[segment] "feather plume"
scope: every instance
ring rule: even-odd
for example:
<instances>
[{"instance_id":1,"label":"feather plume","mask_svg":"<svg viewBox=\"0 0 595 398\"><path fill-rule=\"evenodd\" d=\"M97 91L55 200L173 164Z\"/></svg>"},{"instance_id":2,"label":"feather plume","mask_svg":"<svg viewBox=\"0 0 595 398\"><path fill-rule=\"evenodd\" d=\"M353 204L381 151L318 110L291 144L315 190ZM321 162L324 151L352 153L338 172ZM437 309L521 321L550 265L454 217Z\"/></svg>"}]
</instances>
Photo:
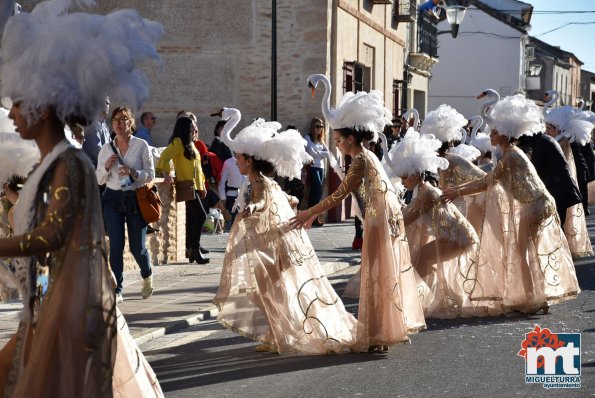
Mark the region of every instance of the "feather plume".
<instances>
[{"instance_id":1,"label":"feather plume","mask_svg":"<svg viewBox=\"0 0 595 398\"><path fill-rule=\"evenodd\" d=\"M370 93L362 92L355 93L349 92L345 93L337 106L329 123L333 129L351 128L362 131L382 132L386 125L391 125L391 113L384 106L383 93L374 89Z\"/></svg>"},{"instance_id":2,"label":"feather plume","mask_svg":"<svg viewBox=\"0 0 595 398\"><path fill-rule=\"evenodd\" d=\"M437 151L442 145L441 141L437 139L431 134L422 134L412 131L407 133L403 139L397 144L392 147L389 153L394 163L393 173L397 176L404 177L421 173L426 171L437 173L438 169L447 169L449 164L447 160L438 156Z\"/></svg>"},{"instance_id":3,"label":"feather plume","mask_svg":"<svg viewBox=\"0 0 595 398\"><path fill-rule=\"evenodd\" d=\"M465 144L461 144L451 149L447 152L451 153L456 154L472 162L473 161L478 158L481 154L480 150L473 146Z\"/></svg>"},{"instance_id":4,"label":"feather plume","mask_svg":"<svg viewBox=\"0 0 595 398\"><path fill-rule=\"evenodd\" d=\"M467 119L460 113L453 108L445 104L442 104L436 109L428 113L425 118L420 131L423 134L432 134L434 137L442 142L447 142L455 140L460 140L462 136L460 129L464 127L467 123Z\"/></svg>"},{"instance_id":5,"label":"feather plume","mask_svg":"<svg viewBox=\"0 0 595 398\"><path fill-rule=\"evenodd\" d=\"M11 177L16 176L26 177L40 158L39 150L34 141L27 140L23 140L18 133L10 132L0 132L0 185L6 183Z\"/></svg>"},{"instance_id":6,"label":"feather plume","mask_svg":"<svg viewBox=\"0 0 595 398\"><path fill-rule=\"evenodd\" d=\"M65 13L71 5L88 6L96 4L91 0L50 0L37 5L31 13L21 13L9 18L4 31L0 55L1 65L0 78L2 82L1 97L11 97L13 103L21 102L21 110L30 124L36 121L43 106L53 105L59 118L64 122L71 116L83 117L89 123L97 120L105 108L105 97L109 96L114 101L128 104L137 110L148 97L148 78L136 65L146 59L160 60L155 44L164 33L161 24L144 19L134 10L119 10L105 16L85 13Z\"/></svg>"},{"instance_id":7,"label":"feather plume","mask_svg":"<svg viewBox=\"0 0 595 398\"><path fill-rule=\"evenodd\" d=\"M498 131L498 134L514 138L518 138L524 135L534 135L544 130L544 126L541 111L534 102L527 99L522 95L519 94L506 97L494 105L491 114L494 120L490 127Z\"/></svg>"}]
</instances>

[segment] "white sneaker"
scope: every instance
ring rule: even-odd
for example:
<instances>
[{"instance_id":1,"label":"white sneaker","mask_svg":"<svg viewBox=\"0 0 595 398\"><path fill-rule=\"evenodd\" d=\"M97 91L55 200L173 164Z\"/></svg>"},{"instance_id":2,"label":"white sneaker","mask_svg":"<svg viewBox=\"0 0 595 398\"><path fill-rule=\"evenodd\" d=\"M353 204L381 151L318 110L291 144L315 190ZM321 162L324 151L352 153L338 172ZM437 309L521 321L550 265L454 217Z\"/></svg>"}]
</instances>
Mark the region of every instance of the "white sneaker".
<instances>
[{"instance_id":1,"label":"white sneaker","mask_svg":"<svg viewBox=\"0 0 595 398\"><path fill-rule=\"evenodd\" d=\"M116 293L116 303L118 304L123 302L124 300L124 299L121 293Z\"/></svg>"},{"instance_id":2,"label":"white sneaker","mask_svg":"<svg viewBox=\"0 0 595 398\"><path fill-rule=\"evenodd\" d=\"M150 297L153 293L153 279L152 275L143 279L143 286L141 291L141 295L143 299L146 299Z\"/></svg>"}]
</instances>

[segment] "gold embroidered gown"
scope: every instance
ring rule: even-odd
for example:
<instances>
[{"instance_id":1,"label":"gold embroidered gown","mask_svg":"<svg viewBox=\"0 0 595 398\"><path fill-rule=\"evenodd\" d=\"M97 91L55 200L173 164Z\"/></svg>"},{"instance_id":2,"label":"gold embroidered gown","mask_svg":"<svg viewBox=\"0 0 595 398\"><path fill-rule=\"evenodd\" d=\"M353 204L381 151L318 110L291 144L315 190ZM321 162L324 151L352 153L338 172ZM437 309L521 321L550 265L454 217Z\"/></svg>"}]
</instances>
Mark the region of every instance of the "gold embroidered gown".
<instances>
[{"instance_id":1,"label":"gold embroidered gown","mask_svg":"<svg viewBox=\"0 0 595 398\"><path fill-rule=\"evenodd\" d=\"M1 376L6 397L63 397L162 396L160 388L149 366L126 330L122 330L123 318L117 321L117 313L107 260L100 200L94 168L84 153L71 147L66 141L62 141L46 157L41 164L29 177L20 194L19 202L27 203L24 197L32 198L32 210L23 207L15 212L15 240L20 243L18 252L9 255L27 256L14 259L3 271L12 274L23 299L24 309L17 332L0 352ZM12 364L5 363L6 357L11 358Z\"/></svg>"},{"instance_id":2,"label":"gold embroidered gown","mask_svg":"<svg viewBox=\"0 0 595 398\"><path fill-rule=\"evenodd\" d=\"M360 268L361 280L357 335L352 351L367 351L371 345L392 345L408 340L408 334L413 333L425 328L425 323L421 301L416 289L416 275L411 263L410 255L398 198L378 158L371 152L365 149L361 153L354 157L345 179L335 192L321 202L323 212L335 206L354 190L359 190L359 195L363 198L365 215L363 223L364 235Z\"/></svg>"},{"instance_id":3,"label":"gold embroidered gown","mask_svg":"<svg viewBox=\"0 0 595 398\"><path fill-rule=\"evenodd\" d=\"M585 215L582 203L578 203L568 208L566 212L566 219L563 228L571 253L574 258L592 256L593 252L587 228ZM576 181L577 180L576 167L572 150L568 139L564 137L559 143L569 166L571 176Z\"/></svg>"},{"instance_id":4,"label":"gold embroidered gown","mask_svg":"<svg viewBox=\"0 0 595 398\"><path fill-rule=\"evenodd\" d=\"M504 306L528 312L532 312L547 304L552 304L575 298L580 291L568 244L559 223L554 200L548 192L526 155L516 147L510 146L504 152L503 156L494 169L481 180L469 183L459 187L466 195L487 190L488 196L501 185L502 193L494 203L490 203L486 210L486 218L494 212L504 220L500 230L496 230L488 223L484 223L482 231L481 247L492 245L494 249L490 253L500 250L501 261L490 263L501 267L497 269L498 283Z\"/></svg>"},{"instance_id":5,"label":"gold embroidered gown","mask_svg":"<svg viewBox=\"0 0 595 398\"><path fill-rule=\"evenodd\" d=\"M494 301L497 291L494 286L495 282L494 272L486 261L478 261L479 241L474 229L453 203L443 204L440 199L441 191L425 182L420 188L417 196L403 211L405 227L413 264L420 277L418 291L422 298L425 317L448 318L493 315L501 314L500 304Z\"/></svg>"},{"instance_id":6,"label":"gold embroidered gown","mask_svg":"<svg viewBox=\"0 0 595 398\"><path fill-rule=\"evenodd\" d=\"M346 309L322 270L309 238L303 229L295 230L289 224L294 214L287 196L274 181L265 176L251 183L246 203L254 207L252 214L244 219L240 211L231 229L226 250L220 285L214 300L219 310L218 321L226 327L244 336L270 345L282 355L340 353L349 352L356 330L357 321Z\"/></svg>"},{"instance_id":7,"label":"gold embroidered gown","mask_svg":"<svg viewBox=\"0 0 595 398\"><path fill-rule=\"evenodd\" d=\"M439 175L439 188L443 189L460 185L483 178L486 173L466 159L456 154L448 153L443 157L448 160L449 164L448 168L444 170L440 169L438 173ZM479 236L485 212L486 200L486 194L482 192L475 195L471 195L455 199L454 204L459 210L469 221Z\"/></svg>"}]
</instances>

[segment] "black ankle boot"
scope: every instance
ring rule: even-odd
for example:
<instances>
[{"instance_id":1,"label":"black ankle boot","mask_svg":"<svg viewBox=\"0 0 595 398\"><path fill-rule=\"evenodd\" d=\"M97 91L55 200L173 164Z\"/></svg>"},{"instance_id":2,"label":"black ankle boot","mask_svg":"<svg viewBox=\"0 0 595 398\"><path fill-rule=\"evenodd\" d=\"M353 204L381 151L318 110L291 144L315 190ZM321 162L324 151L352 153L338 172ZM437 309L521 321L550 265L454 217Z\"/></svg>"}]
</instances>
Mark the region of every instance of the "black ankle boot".
<instances>
[{"instance_id":1,"label":"black ankle boot","mask_svg":"<svg viewBox=\"0 0 595 398\"><path fill-rule=\"evenodd\" d=\"M206 264L210 262L210 259L204 257L200 250L191 250L189 259L190 263L197 262L195 263L202 264Z\"/></svg>"},{"instance_id":2,"label":"black ankle boot","mask_svg":"<svg viewBox=\"0 0 595 398\"><path fill-rule=\"evenodd\" d=\"M203 254L209 254L210 252L210 250L206 249L201 246L199 248L200 253Z\"/></svg>"}]
</instances>

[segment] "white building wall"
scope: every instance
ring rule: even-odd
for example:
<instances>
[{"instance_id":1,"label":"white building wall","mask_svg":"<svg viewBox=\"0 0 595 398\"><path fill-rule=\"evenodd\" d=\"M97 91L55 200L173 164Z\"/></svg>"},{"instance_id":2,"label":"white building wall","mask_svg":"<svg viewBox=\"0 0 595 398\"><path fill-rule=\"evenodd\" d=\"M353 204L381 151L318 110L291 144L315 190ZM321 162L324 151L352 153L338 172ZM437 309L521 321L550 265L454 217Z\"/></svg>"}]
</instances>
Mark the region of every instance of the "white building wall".
<instances>
[{"instance_id":1,"label":"white building wall","mask_svg":"<svg viewBox=\"0 0 595 398\"><path fill-rule=\"evenodd\" d=\"M522 33L497 19L476 8L470 6L460 27L458 37L454 40L450 34L439 35L439 63L433 68L428 99L428 110L432 110L444 103L449 104L468 117L478 114L481 103L475 99L485 88L497 89L501 96L511 95L524 89L524 78ZM449 25L443 21L439 26L440 30L448 29ZM485 32L490 34L479 34L474 32Z\"/></svg>"}]
</instances>

